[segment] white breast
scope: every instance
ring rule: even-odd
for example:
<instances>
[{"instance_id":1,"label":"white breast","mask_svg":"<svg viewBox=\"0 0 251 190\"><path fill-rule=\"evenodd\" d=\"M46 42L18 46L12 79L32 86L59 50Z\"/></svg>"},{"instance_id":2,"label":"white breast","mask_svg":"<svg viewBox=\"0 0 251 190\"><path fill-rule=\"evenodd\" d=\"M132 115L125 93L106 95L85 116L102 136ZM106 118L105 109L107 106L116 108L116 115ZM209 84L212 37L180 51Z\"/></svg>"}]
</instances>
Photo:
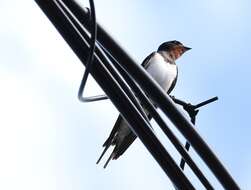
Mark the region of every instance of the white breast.
<instances>
[{"instance_id":1,"label":"white breast","mask_svg":"<svg viewBox=\"0 0 251 190\"><path fill-rule=\"evenodd\" d=\"M175 79L177 75L177 67L175 64L171 64L165 61L163 57L159 54L157 53L148 61L150 62L149 65L146 70L157 82L166 92L170 88L172 83Z\"/></svg>"}]
</instances>

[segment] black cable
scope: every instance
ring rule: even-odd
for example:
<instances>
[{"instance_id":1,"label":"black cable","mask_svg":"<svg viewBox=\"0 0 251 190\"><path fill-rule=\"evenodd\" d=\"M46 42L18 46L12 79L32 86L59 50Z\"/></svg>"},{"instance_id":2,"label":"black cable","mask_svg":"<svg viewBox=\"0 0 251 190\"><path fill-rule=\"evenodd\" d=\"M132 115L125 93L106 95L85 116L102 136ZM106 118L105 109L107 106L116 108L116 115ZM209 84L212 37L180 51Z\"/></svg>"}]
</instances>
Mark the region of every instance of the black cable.
<instances>
[{"instance_id":1,"label":"black cable","mask_svg":"<svg viewBox=\"0 0 251 190\"><path fill-rule=\"evenodd\" d=\"M129 87L124 81L121 77L121 76L116 73L118 73L115 68L111 64L111 62L102 49L98 41L96 41L95 48L95 52L94 56L98 56L101 62L98 64L101 64L108 69L108 70L123 89L124 91L130 99L135 105L139 111L149 124L150 126L150 123L142 107L137 99ZM84 29L78 22L75 17L72 13L71 10L69 10L64 1L60 0L56 0L59 4L59 5L67 16L71 21L73 26L76 27L76 28L88 45L87 46L89 49L89 45L91 40L89 37L89 36ZM86 57L88 57L88 52ZM95 100L92 101L96 101L96 98ZM89 97L88 97L89 99L91 98Z\"/></svg>"},{"instance_id":2,"label":"black cable","mask_svg":"<svg viewBox=\"0 0 251 190\"><path fill-rule=\"evenodd\" d=\"M136 72L139 68L124 52L113 40L112 38L106 38L106 34L100 30L98 35L102 36L104 47L110 46L111 53L116 52L118 49L119 54L114 54L118 61L123 60L123 56L127 60L125 68L128 69L134 78L141 79L137 76L141 76L146 79L143 83L137 80L152 97L161 107L166 114L177 125L180 130L192 143L199 154L208 165L215 175L226 189L239 189L237 185L213 153L196 132L190 127L192 127L187 120L183 118L181 113L177 112L172 104L157 87L152 84L150 78L146 78L143 72ZM190 183L186 180L186 176L182 175L173 163L172 159L169 159L168 153L163 149L162 145L154 135L143 127L140 127L142 123L147 125L147 123L135 114L137 110L135 109L130 101L127 102L123 92L118 90L117 93L113 93L114 89L120 89L116 82L100 63L101 63L97 57L93 66L93 75L111 98L115 105L125 116L131 124L136 123L135 128L141 139L166 173L177 185L181 189L192 189ZM78 36L78 32L72 29L69 20L63 17L63 13L59 12L59 7L53 4L55 0L54 1L46 0L35 0L48 17L81 60L85 61L84 57L87 53L82 51L88 51L89 45L85 43L86 47L81 43L82 37ZM156 88L156 92L152 93L147 87L151 87L151 90ZM180 127L183 125L190 130L186 131ZM85 14L82 18L89 18L89 14ZM73 0L66 0L72 3L76 1ZM169 108L172 112L168 112ZM177 120L181 121L179 124ZM109 85L106 83L111 82ZM142 73L142 75L136 75ZM172 168L175 169L173 172ZM167 169L171 167L171 169Z\"/></svg>"},{"instance_id":3,"label":"black cable","mask_svg":"<svg viewBox=\"0 0 251 190\"><path fill-rule=\"evenodd\" d=\"M97 36L97 29L96 16L95 9L94 0L89 0L90 8L91 22L91 26L90 33L91 31L90 49L89 54L87 60L86 68L80 85L78 93L78 97L81 102L90 102L97 101L101 100L108 99L108 97L104 95L100 95L88 97L83 97L84 90L87 82L88 76L90 72L92 64L94 54L95 50L95 44Z\"/></svg>"},{"instance_id":4,"label":"black cable","mask_svg":"<svg viewBox=\"0 0 251 190\"><path fill-rule=\"evenodd\" d=\"M114 70L116 70L115 67L112 66L110 61L108 57L106 55L101 48L99 43L96 40L95 48L95 52L94 56L98 56L101 62L98 64L101 64L108 69L108 70L114 78L119 84L123 89L124 91L137 108L138 110L146 120L150 126L150 123L142 107L139 102L130 89L123 81L121 77L122 76L117 75L117 71ZM60 0L56 0L56 2L58 2L60 7L70 20L71 21L73 26L77 28L76 29L82 36L85 41L88 45L87 46L89 49L90 40L89 36L86 32L83 27L81 27L76 19L72 13L71 10L69 10L64 1ZM88 52L86 57L88 57ZM96 101L96 98L95 100L92 101ZM91 98L89 97L88 97L89 99Z\"/></svg>"}]
</instances>

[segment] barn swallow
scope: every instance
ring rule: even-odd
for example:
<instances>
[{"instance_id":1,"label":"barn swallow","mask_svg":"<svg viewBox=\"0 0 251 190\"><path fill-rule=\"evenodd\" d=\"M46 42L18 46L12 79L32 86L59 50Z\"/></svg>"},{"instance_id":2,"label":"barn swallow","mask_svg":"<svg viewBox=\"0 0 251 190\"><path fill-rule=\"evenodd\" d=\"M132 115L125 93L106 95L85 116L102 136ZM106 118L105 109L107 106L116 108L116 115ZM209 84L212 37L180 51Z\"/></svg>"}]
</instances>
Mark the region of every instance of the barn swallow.
<instances>
[{"instance_id":1,"label":"barn swallow","mask_svg":"<svg viewBox=\"0 0 251 190\"><path fill-rule=\"evenodd\" d=\"M153 52L144 59L142 65L146 70L168 94L172 91L176 84L178 75L178 69L175 62L182 54L191 49L191 48L185 46L178 41L174 40L175 41L170 41L162 43L158 48L157 51ZM137 137L131 130L127 123L120 114L108 138L103 145L104 149L102 153L97 162L98 164L107 150L111 145L114 146L113 152L111 154L104 166L105 169L111 159L116 159L120 157L127 149L133 142Z\"/></svg>"}]
</instances>

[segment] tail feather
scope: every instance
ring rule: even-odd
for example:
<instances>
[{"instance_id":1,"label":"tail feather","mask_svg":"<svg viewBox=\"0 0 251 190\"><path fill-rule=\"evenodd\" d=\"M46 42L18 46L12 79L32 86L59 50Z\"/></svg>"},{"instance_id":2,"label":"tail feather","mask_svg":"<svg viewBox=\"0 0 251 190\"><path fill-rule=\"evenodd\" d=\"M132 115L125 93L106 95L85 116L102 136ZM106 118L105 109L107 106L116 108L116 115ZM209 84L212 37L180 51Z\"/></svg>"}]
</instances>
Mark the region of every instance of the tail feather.
<instances>
[{"instance_id":1,"label":"tail feather","mask_svg":"<svg viewBox=\"0 0 251 190\"><path fill-rule=\"evenodd\" d=\"M113 159L114 155L114 153L112 153L106 162L104 166L104 170L106 168L111 159Z\"/></svg>"},{"instance_id":2,"label":"tail feather","mask_svg":"<svg viewBox=\"0 0 251 190\"><path fill-rule=\"evenodd\" d=\"M116 137L116 133L117 133L119 127L122 120L122 118L119 114L119 116L109 136L105 142L104 141L103 147L105 147L101 155L97 161L96 164L98 164L104 155L105 153L108 149L114 142Z\"/></svg>"},{"instance_id":3,"label":"tail feather","mask_svg":"<svg viewBox=\"0 0 251 190\"><path fill-rule=\"evenodd\" d=\"M117 132L119 127L122 120L122 116L120 114L116 121L114 126L109 136L106 141L105 141L103 145L104 147L108 145L113 139Z\"/></svg>"},{"instance_id":4,"label":"tail feather","mask_svg":"<svg viewBox=\"0 0 251 190\"><path fill-rule=\"evenodd\" d=\"M96 164L99 164L100 161L109 147L110 145L109 146L105 146L105 147L101 155L97 161Z\"/></svg>"}]
</instances>

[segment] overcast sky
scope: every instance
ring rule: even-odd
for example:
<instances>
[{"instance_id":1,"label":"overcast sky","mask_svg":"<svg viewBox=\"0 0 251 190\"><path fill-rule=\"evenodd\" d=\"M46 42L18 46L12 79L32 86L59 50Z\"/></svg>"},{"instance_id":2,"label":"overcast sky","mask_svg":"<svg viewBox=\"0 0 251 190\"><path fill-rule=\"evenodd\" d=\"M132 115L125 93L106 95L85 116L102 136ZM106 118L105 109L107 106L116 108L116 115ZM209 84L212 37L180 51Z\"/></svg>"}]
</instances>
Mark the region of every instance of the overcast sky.
<instances>
[{"instance_id":1,"label":"overcast sky","mask_svg":"<svg viewBox=\"0 0 251 190\"><path fill-rule=\"evenodd\" d=\"M102 165L94 164L102 151L102 144L109 134L118 114L117 110L108 100L90 104L80 103L77 98L77 93L84 68L80 62L34 1L1 0L0 5L0 88L0 189L9 190L42 190L46 190L114 189L129 190L143 189L147 190L154 189L162 190L173 189L169 180L152 157L138 139L132 146L119 160L111 162L107 169L103 170ZM154 1L132 0L120 1L110 0L104 1L96 0L97 17L99 21L122 45L139 63L162 42L176 39L193 48L177 61L179 68L179 79L173 95L193 103L197 103L217 95L220 100L202 109L198 115L197 130L206 141L242 188L251 189L251 155L250 150L251 142L250 135L251 131L250 120L251 71L250 34L251 2L247 0L207 0L173 1L166 0ZM193 156L205 170L208 177L217 189L221 188L215 179L195 153L191 151ZM102 93L94 81L90 80L87 88L88 94L98 94ZM166 139L161 138L178 162L177 154ZM195 186L201 190L200 186L186 166L186 172L194 182ZM88 1L83 1L83 5L88 5Z\"/></svg>"}]
</instances>

